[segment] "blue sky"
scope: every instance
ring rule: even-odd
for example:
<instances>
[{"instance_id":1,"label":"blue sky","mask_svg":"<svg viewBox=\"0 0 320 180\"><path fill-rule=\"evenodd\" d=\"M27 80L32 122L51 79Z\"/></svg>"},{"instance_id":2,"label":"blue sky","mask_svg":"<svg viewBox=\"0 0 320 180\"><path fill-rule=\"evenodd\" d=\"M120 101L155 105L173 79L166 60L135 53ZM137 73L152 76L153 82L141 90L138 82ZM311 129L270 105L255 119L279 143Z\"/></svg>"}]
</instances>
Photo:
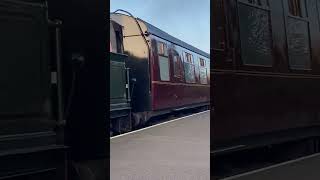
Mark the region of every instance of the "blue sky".
<instances>
[{"instance_id":1,"label":"blue sky","mask_svg":"<svg viewBox=\"0 0 320 180\"><path fill-rule=\"evenodd\" d=\"M122 9L130 12L136 17L138 17L144 20L166 32L175 37L183 41L208 53L210 52L210 0L110 0L110 11L112 12L118 9Z\"/></svg>"}]
</instances>

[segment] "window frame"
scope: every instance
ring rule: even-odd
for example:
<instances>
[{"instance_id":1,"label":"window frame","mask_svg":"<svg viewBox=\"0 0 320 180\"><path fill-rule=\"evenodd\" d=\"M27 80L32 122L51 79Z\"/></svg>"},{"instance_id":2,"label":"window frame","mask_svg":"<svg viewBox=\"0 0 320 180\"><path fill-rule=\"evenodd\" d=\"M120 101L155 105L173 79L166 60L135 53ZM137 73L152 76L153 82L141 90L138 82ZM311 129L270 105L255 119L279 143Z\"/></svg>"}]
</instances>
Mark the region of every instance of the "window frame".
<instances>
[{"instance_id":1,"label":"window frame","mask_svg":"<svg viewBox=\"0 0 320 180\"><path fill-rule=\"evenodd\" d=\"M167 43L166 43L162 41L157 41L157 54L164 57L168 57L168 50ZM160 47L163 47L161 48L162 52L160 54L159 49L159 44L164 45Z\"/></svg>"},{"instance_id":2,"label":"window frame","mask_svg":"<svg viewBox=\"0 0 320 180\"><path fill-rule=\"evenodd\" d=\"M269 7L270 5L269 0L264 0L266 1L266 5L263 5L261 1L262 0L247 0L247 3L257 6L264 7Z\"/></svg>"},{"instance_id":3,"label":"window frame","mask_svg":"<svg viewBox=\"0 0 320 180\"><path fill-rule=\"evenodd\" d=\"M194 64L194 59L192 54L187 52L185 52L186 58L187 61L185 62L189 63ZM190 57L190 58L189 59L189 57Z\"/></svg>"},{"instance_id":4,"label":"window frame","mask_svg":"<svg viewBox=\"0 0 320 180\"><path fill-rule=\"evenodd\" d=\"M294 17L301 18L303 19L308 18L308 13L306 5L306 1L305 0L287 0L289 16ZM297 12L294 11L296 10ZM303 3L301 2L303 1Z\"/></svg>"},{"instance_id":5,"label":"window frame","mask_svg":"<svg viewBox=\"0 0 320 180\"><path fill-rule=\"evenodd\" d=\"M193 73L193 82L187 82L187 80L186 75L189 73L184 72L185 80L185 82L191 84L195 84L197 82L196 79L195 67L193 54L185 51L183 52L184 56L184 63L186 63L190 65L191 67L192 65ZM186 68L184 67L185 65L183 64L184 71L186 71ZM189 58L187 57L191 57L191 62L189 62ZM186 56L189 55L191 56Z\"/></svg>"},{"instance_id":6,"label":"window frame","mask_svg":"<svg viewBox=\"0 0 320 180\"><path fill-rule=\"evenodd\" d=\"M181 78L183 74L182 71L183 71L182 62L181 56L178 54L174 54L173 57L173 73L174 77L179 78ZM177 72L178 70L178 74Z\"/></svg>"},{"instance_id":7,"label":"window frame","mask_svg":"<svg viewBox=\"0 0 320 180\"><path fill-rule=\"evenodd\" d=\"M294 73L311 73L313 70L312 46L311 41L311 36L309 25L310 27L310 22L308 12L307 4L306 0L287 0L287 10L285 20L286 25L285 29L286 33L286 41L288 50L287 51L287 68L289 72ZM308 62L309 60L309 66L307 67L292 67L292 65L290 61L289 44L288 32L288 28L287 26L289 19L292 19L298 21L304 22L308 24L307 26L308 28L308 39L309 53L309 57ZM299 2L301 16L298 16L291 13L290 6L290 2L293 1ZM303 5L301 5L301 1L303 1ZM303 12L303 7L304 9L304 15Z\"/></svg>"},{"instance_id":8,"label":"window frame","mask_svg":"<svg viewBox=\"0 0 320 180\"><path fill-rule=\"evenodd\" d=\"M204 59L200 57L199 58L199 63L200 67L205 67L206 64ZM203 62L203 66L202 63L201 62Z\"/></svg>"},{"instance_id":9,"label":"window frame","mask_svg":"<svg viewBox=\"0 0 320 180\"><path fill-rule=\"evenodd\" d=\"M239 49L241 53L239 59L236 60L237 64L237 68L243 70L248 70L250 71L254 69L255 70L266 72L268 72L273 71L273 70L275 67L275 56L272 45L273 45L273 40L274 42L273 35L272 20L271 13L272 10L270 6L270 2L271 1L267 0L267 5L260 5L257 3L250 3L249 0L238 0L238 9L240 4L248 7L263 11L268 13L269 19L269 28L271 37L270 38L270 44L271 54L272 58L270 64L253 63L245 62L243 58L243 54L242 44L240 44ZM238 13L238 20L240 23L240 17ZM241 35L241 31L239 26L239 32ZM242 42L241 40L240 43Z\"/></svg>"},{"instance_id":10,"label":"window frame","mask_svg":"<svg viewBox=\"0 0 320 180\"><path fill-rule=\"evenodd\" d=\"M268 2L266 3L268 4L264 5L257 3L253 2L249 2L249 0L238 0L238 3L244 4L248 6L254 7L259 9L266 10L270 11L271 10L270 8L270 4L269 0L265 0Z\"/></svg>"},{"instance_id":11,"label":"window frame","mask_svg":"<svg viewBox=\"0 0 320 180\"><path fill-rule=\"evenodd\" d=\"M208 76L207 72L208 70L206 64L206 60L204 58L200 57L199 58L199 78L200 84L202 84L207 85L208 83ZM204 69L205 71L206 82L204 83L202 83L201 71ZM203 61L203 65L201 65L201 61Z\"/></svg>"},{"instance_id":12,"label":"window frame","mask_svg":"<svg viewBox=\"0 0 320 180\"><path fill-rule=\"evenodd\" d=\"M171 80L171 74L170 70L171 68L169 55L168 50L168 46L166 42L159 40L155 41L157 42L157 50L158 62L159 76L159 80L165 82L170 82ZM160 57L165 58L166 58L166 59L168 63L168 70L167 68L168 75L168 79L165 79L165 80L160 77L162 77L161 74L162 70L161 72L160 60ZM161 47L162 50L160 54L159 50L159 46L160 48L159 44L164 45L162 46Z\"/></svg>"},{"instance_id":13,"label":"window frame","mask_svg":"<svg viewBox=\"0 0 320 180\"><path fill-rule=\"evenodd\" d=\"M124 53L123 38L122 40L123 35L121 31L119 31L115 30L115 37L117 42L116 44L116 48L118 53Z\"/></svg>"}]
</instances>

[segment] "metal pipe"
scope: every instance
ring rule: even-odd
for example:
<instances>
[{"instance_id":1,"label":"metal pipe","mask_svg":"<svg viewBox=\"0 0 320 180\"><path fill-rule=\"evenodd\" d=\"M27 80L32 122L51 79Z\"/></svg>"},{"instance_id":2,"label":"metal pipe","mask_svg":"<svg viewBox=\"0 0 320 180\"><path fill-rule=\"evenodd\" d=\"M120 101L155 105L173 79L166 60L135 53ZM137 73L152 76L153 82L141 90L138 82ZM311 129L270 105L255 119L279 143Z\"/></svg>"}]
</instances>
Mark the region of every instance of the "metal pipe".
<instances>
[{"instance_id":1,"label":"metal pipe","mask_svg":"<svg viewBox=\"0 0 320 180\"><path fill-rule=\"evenodd\" d=\"M62 73L61 48L61 30L60 28L62 24L62 21L58 20L50 21L49 19L49 25L55 28L54 34L55 46L55 57L57 80L57 100L58 98L57 107L58 111L57 122L57 126L59 133L62 133L61 130L65 126L66 122L64 115L64 111L63 92L63 78ZM64 141L63 139L58 139L63 142L61 142L62 144Z\"/></svg>"}]
</instances>

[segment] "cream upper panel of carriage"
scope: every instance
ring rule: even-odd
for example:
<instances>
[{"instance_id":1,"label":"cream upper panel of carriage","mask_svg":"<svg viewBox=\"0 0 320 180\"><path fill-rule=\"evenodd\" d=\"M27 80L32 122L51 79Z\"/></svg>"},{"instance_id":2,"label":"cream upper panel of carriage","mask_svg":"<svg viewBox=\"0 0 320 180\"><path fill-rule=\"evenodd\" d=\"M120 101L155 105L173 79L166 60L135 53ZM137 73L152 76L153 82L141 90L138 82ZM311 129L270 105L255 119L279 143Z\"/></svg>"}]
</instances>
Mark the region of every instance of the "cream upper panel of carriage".
<instances>
[{"instance_id":1,"label":"cream upper panel of carriage","mask_svg":"<svg viewBox=\"0 0 320 180\"><path fill-rule=\"evenodd\" d=\"M126 54L139 58L148 58L148 47L143 36L141 36L141 31L143 32L147 31L147 27L144 23L139 21L135 21L135 19L129 16L122 14L112 13L110 16L111 20L112 20L119 24L123 27L123 37L124 35L123 42L124 50ZM140 27L136 24L139 23Z\"/></svg>"}]
</instances>

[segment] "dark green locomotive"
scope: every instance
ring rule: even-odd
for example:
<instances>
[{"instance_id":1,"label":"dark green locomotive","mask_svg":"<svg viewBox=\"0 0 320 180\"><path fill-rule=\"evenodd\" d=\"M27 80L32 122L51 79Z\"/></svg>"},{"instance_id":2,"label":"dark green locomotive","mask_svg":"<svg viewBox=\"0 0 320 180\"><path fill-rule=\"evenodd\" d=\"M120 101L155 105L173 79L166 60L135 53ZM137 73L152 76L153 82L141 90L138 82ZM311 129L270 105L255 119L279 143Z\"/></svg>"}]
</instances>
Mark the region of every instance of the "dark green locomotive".
<instances>
[{"instance_id":1,"label":"dark green locomotive","mask_svg":"<svg viewBox=\"0 0 320 180\"><path fill-rule=\"evenodd\" d=\"M130 94L129 87L127 79L129 79L129 75L128 70L125 65L125 59L127 59L126 55L114 53L110 53L110 124L111 130L115 133L120 133L131 129L130 116L131 111L130 100Z\"/></svg>"},{"instance_id":2,"label":"dark green locomotive","mask_svg":"<svg viewBox=\"0 0 320 180\"><path fill-rule=\"evenodd\" d=\"M132 129L131 125L131 104L129 82L129 70L126 66L126 61L128 57L127 55L123 54L122 35L122 27L116 23L111 21L110 24L110 57L109 55L110 61L110 126L111 134L117 134L129 131Z\"/></svg>"}]
</instances>

